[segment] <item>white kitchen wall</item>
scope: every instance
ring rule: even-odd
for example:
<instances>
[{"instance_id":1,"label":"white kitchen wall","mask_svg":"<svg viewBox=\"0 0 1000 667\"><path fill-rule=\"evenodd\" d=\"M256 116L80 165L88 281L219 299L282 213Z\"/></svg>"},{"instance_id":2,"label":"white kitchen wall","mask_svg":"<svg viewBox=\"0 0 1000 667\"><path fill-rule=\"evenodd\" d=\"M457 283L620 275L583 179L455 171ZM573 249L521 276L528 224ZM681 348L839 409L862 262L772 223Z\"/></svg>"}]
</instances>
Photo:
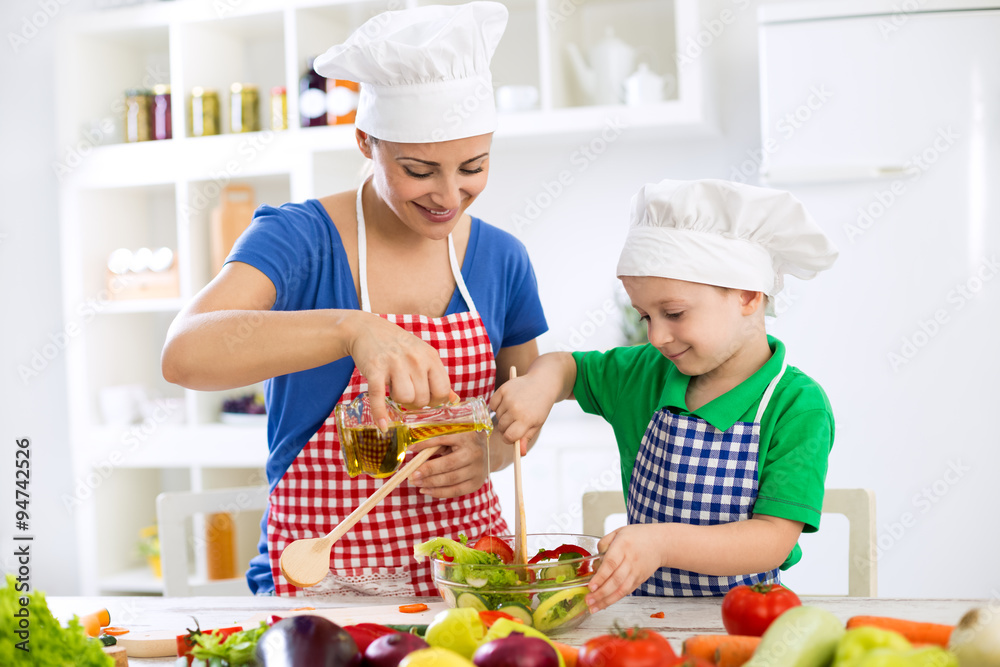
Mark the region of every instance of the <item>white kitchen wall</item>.
<instances>
[{"instance_id":1,"label":"white kitchen wall","mask_svg":"<svg viewBox=\"0 0 1000 667\"><path fill-rule=\"evenodd\" d=\"M713 60L718 68L711 82L718 99L720 134L709 138L673 139L651 137L629 128L608 127L603 153L589 161L579 150L597 136L559 143L523 139L498 145L493 156L490 186L473 212L524 239L534 262L551 331L539 340L542 350L604 348L620 343L614 267L626 227L629 198L643 183L667 178L744 177L754 183L759 142L756 5L748 0L710 0L702 3L705 38L701 56ZM11 489L14 440L28 436L32 441L32 579L35 586L57 595L77 592L76 568L67 566L74 553L72 522L58 499L73 488L67 445L64 366L54 336L61 328L56 179L50 165L66 148L55 145L52 79L54 26L74 10L73 3L9 0L0 10L0 26L6 39L0 49L0 144L3 148L0 187L6 211L0 222L0 291L4 315L0 330L3 364L0 379L0 488ZM574 404L558 406L538 446L525 461L529 530L574 532L580 529L578 502L583 490L614 487L618 482L617 462L610 430L600 420L584 419ZM999 582L997 571L986 573L960 568L919 578L920 565L928 556L960 562L962 548L998 548L995 521L976 520L990 514L965 505L961 492L940 499L927 521L909 532L880 567L880 595L889 597L984 596ZM834 447L828 485L875 487L882 507L892 507L914 492L903 469L879 471L866 468L866 443L852 442L850 447ZM815 548L809 538L797 585L807 593L846 588L843 568L846 528L833 520ZM0 512L0 563L11 572L13 507L6 490ZM19 378L18 367L54 348L37 377ZM507 471L493 476L510 516L512 478ZM890 536L894 517L880 512L880 533ZM573 176L560 193L553 184L565 169ZM37 18L48 4L59 9L43 21ZM32 33L28 26L37 28L23 43L9 36ZM798 341L786 340L793 354Z\"/></svg>"}]
</instances>

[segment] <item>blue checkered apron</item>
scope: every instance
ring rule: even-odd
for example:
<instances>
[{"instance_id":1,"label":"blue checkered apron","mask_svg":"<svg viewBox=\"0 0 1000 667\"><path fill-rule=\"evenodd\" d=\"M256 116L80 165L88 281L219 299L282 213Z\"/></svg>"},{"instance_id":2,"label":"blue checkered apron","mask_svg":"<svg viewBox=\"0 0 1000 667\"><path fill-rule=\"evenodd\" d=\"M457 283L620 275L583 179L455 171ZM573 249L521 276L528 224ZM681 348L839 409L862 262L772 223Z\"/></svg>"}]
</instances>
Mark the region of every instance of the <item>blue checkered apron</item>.
<instances>
[{"instance_id":1,"label":"blue checkered apron","mask_svg":"<svg viewBox=\"0 0 1000 667\"><path fill-rule=\"evenodd\" d=\"M642 440L630 481L627 504L628 524L676 522L697 525L711 525L734 522L750 518L758 492L758 460L760 421L776 385L785 371L785 363L764 392L754 422L737 422L729 431L720 431L700 418L674 414L665 408L655 412ZM762 583L779 583L779 570L740 576L713 576L672 568L661 568L632 594L652 596L720 596L736 585Z\"/></svg>"}]
</instances>

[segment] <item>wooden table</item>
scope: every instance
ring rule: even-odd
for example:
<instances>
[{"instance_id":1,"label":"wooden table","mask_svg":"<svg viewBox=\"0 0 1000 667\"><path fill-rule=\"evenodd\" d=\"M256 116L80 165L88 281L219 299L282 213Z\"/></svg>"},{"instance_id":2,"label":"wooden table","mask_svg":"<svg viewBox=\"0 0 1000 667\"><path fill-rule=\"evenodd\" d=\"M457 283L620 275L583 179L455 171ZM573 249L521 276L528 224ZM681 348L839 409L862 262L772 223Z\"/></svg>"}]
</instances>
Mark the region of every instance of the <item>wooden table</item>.
<instances>
[{"instance_id":1,"label":"wooden table","mask_svg":"<svg viewBox=\"0 0 1000 667\"><path fill-rule=\"evenodd\" d=\"M374 605L395 605L428 600L413 598L326 598L218 597L165 598L157 597L49 597L48 604L54 615L64 621L74 614L82 615L106 606L110 611L113 625L125 626L134 631L193 627L193 615L203 629L241 624L256 614L291 609L308 605L318 608L347 607L363 608ZM589 618L578 628L556 637L561 641L580 646L587 639L606 632L615 621L625 626L639 625L654 629L667 637L678 652L683 639L693 634L725 632L721 623L720 598L667 598L629 597ZM891 599L804 597L804 604L819 606L830 611L843 620L858 614L884 615L921 621L955 624L966 611L977 606L986 606L989 601L966 599ZM436 601L431 611L407 616L408 622L428 623L442 603ZM173 664L173 658L144 659L130 658L131 666ZM651 614L663 611L665 618L651 618ZM384 622L399 622L396 618Z\"/></svg>"}]
</instances>

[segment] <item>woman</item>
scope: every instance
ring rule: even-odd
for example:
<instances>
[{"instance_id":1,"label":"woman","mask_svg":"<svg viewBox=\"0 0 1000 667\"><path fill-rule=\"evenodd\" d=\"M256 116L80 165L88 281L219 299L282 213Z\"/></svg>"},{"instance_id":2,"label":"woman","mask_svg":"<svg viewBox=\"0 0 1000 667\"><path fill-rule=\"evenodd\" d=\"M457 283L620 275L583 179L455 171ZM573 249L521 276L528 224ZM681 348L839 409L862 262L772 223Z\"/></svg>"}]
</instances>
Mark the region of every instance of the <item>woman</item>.
<instances>
[{"instance_id":1,"label":"woman","mask_svg":"<svg viewBox=\"0 0 1000 667\"><path fill-rule=\"evenodd\" d=\"M351 479L346 472L332 415L334 406L369 390L376 420L386 419L383 395L407 405L438 405L454 391L463 399L489 396L507 377L511 365L523 370L538 356L535 338L546 330L533 272L524 247L515 238L465 213L486 185L495 112L492 100L489 62L506 25L507 11L499 2L476 2L454 7L430 6L378 15L314 62L323 76L362 82L355 131L359 148L372 161L373 175L357 190L277 208L261 207L219 275L182 311L170 329L162 358L165 378L194 389L213 390L242 386L267 379L270 505L262 526L261 552L247 574L253 592L288 595L335 592L436 595L429 567L413 562L412 545L431 537L506 531L494 493L484 483L490 470L505 466L511 451L497 437L487 460L482 434L463 434L424 441L411 450L442 444L444 453L430 460L333 546L329 576L313 589L296 589L281 576L277 559L292 540L325 535L382 484L366 476Z\"/></svg>"}]
</instances>

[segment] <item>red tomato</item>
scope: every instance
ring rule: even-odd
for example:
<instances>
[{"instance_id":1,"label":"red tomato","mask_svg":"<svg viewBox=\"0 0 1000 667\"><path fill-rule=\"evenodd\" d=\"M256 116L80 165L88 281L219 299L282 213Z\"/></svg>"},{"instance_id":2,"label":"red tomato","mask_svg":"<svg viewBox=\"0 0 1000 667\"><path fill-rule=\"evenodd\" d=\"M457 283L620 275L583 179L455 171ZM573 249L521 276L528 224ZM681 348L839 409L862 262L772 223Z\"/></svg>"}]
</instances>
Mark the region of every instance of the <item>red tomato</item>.
<instances>
[{"instance_id":1,"label":"red tomato","mask_svg":"<svg viewBox=\"0 0 1000 667\"><path fill-rule=\"evenodd\" d=\"M721 608L723 624L729 634L739 635L762 636L767 628L778 616L789 608L801 605L801 601L794 592L777 584L756 584L751 586L745 585L736 586L728 591L723 600Z\"/></svg>"},{"instance_id":2,"label":"red tomato","mask_svg":"<svg viewBox=\"0 0 1000 667\"><path fill-rule=\"evenodd\" d=\"M491 553L497 555L503 563L508 564L512 563L514 556L512 548L504 541L498 537L487 535L480 538L473 546L474 549Z\"/></svg>"},{"instance_id":3,"label":"red tomato","mask_svg":"<svg viewBox=\"0 0 1000 667\"><path fill-rule=\"evenodd\" d=\"M577 667L668 667L676 659L676 655L669 643L664 637L650 630L638 628L631 628L623 631L619 630L613 634L602 635L587 641L579 653Z\"/></svg>"}]
</instances>

